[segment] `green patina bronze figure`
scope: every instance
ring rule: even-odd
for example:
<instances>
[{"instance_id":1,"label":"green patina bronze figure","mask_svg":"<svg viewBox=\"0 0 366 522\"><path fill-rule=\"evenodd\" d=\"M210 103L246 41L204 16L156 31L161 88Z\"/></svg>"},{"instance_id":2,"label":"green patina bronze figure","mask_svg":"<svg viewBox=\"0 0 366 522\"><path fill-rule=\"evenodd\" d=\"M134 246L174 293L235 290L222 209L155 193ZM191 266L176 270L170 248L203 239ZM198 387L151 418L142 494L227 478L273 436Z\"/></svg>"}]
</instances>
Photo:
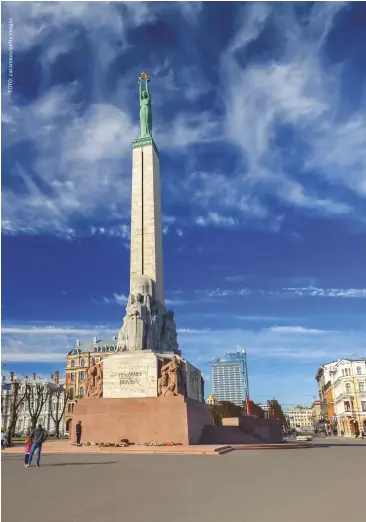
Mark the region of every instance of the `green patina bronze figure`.
<instances>
[{"instance_id":1,"label":"green patina bronze figure","mask_svg":"<svg viewBox=\"0 0 366 522\"><path fill-rule=\"evenodd\" d=\"M148 87L148 83L150 79L149 75L145 72L142 72L138 80L139 82L140 111L140 138L152 136L152 119L151 98ZM145 81L145 90L142 90L142 82Z\"/></svg>"}]
</instances>

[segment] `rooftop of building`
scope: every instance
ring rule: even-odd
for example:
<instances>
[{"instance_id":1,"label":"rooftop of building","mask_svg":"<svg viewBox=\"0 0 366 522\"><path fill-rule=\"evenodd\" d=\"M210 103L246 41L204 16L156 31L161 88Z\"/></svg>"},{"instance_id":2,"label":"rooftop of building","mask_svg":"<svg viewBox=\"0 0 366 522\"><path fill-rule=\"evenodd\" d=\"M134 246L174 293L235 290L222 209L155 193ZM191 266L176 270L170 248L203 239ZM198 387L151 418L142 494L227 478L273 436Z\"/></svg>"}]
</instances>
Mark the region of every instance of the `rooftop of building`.
<instances>
[{"instance_id":1,"label":"rooftop of building","mask_svg":"<svg viewBox=\"0 0 366 522\"><path fill-rule=\"evenodd\" d=\"M92 352L99 351L110 351L110 346L116 348L117 344L117 336L115 336L111 339L105 339L101 340L96 337L90 342L82 343L77 340L75 346L69 351L67 355L76 355L82 353Z\"/></svg>"}]
</instances>

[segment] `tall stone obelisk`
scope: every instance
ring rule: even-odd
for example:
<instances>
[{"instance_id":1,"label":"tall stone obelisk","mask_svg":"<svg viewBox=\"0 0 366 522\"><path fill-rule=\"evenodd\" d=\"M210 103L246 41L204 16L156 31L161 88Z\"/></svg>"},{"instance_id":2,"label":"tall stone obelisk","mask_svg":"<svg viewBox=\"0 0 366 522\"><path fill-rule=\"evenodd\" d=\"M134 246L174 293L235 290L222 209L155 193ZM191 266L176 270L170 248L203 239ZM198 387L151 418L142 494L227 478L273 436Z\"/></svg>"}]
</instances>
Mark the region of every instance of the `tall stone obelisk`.
<instances>
[{"instance_id":1,"label":"tall stone obelisk","mask_svg":"<svg viewBox=\"0 0 366 522\"><path fill-rule=\"evenodd\" d=\"M159 154L152 135L152 119L151 96L148 86L150 78L146 73L142 73L139 79L140 125L140 136L133 141L132 168L131 238L130 277L130 293L127 305L125 318L120 333L117 346L119 351L131 351L148 350L179 353L174 313L165 309L163 271L162 232L161 200L159 158ZM141 88L145 81L145 89Z\"/></svg>"},{"instance_id":2,"label":"tall stone obelisk","mask_svg":"<svg viewBox=\"0 0 366 522\"><path fill-rule=\"evenodd\" d=\"M130 269L130 292L132 293L133 280L140 275L148 276L154 282L155 298L164 306L163 260L162 245L162 228L159 163L159 157L157 149L152 136L134 140L133 144L132 165L132 192L131 215L131 246Z\"/></svg>"}]
</instances>

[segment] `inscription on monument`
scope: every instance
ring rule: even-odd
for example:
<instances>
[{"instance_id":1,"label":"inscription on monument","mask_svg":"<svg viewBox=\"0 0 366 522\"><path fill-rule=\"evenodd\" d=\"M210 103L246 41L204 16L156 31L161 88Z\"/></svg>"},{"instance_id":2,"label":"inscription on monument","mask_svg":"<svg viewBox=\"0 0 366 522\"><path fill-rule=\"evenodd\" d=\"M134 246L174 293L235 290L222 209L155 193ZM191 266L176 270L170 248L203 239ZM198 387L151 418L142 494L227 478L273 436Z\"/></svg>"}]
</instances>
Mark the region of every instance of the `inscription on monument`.
<instances>
[{"instance_id":1,"label":"inscription on monument","mask_svg":"<svg viewBox=\"0 0 366 522\"><path fill-rule=\"evenodd\" d=\"M115 354L114 356L104 360L104 398L126 398L157 397L157 358L155 354L146 352L127 353Z\"/></svg>"},{"instance_id":2,"label":"inscription on monument","mask_svg":"<svg viewBox=\"0 0 366 522\"><path fill-rule=\"evenodd\" d=\"M134 371L130 372L123 372L118 374L120 378L120 384L122 385L127 384L131 385L132 384L140 384L140 380L139 378L144 374L141 372Z\"/></svg>"}]
</instances>

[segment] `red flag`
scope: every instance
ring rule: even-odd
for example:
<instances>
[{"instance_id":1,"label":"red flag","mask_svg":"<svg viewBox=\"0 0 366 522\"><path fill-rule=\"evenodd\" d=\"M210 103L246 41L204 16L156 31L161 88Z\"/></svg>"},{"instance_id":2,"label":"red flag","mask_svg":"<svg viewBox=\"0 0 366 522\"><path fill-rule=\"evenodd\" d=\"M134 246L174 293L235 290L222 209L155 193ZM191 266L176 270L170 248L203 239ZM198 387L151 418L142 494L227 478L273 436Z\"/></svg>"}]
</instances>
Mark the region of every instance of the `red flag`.
<instances>
[{"instance_id":1,"label":"red flag","mask_svg":"<svg viewBox=\"0 0 366 522\"><path fill-rule=\"evenodd\" d=\"M246 395L246 402L247 414L250 415L251 415L251 411L249 399L248 395Z\"/></svg>"}]
</instances>

